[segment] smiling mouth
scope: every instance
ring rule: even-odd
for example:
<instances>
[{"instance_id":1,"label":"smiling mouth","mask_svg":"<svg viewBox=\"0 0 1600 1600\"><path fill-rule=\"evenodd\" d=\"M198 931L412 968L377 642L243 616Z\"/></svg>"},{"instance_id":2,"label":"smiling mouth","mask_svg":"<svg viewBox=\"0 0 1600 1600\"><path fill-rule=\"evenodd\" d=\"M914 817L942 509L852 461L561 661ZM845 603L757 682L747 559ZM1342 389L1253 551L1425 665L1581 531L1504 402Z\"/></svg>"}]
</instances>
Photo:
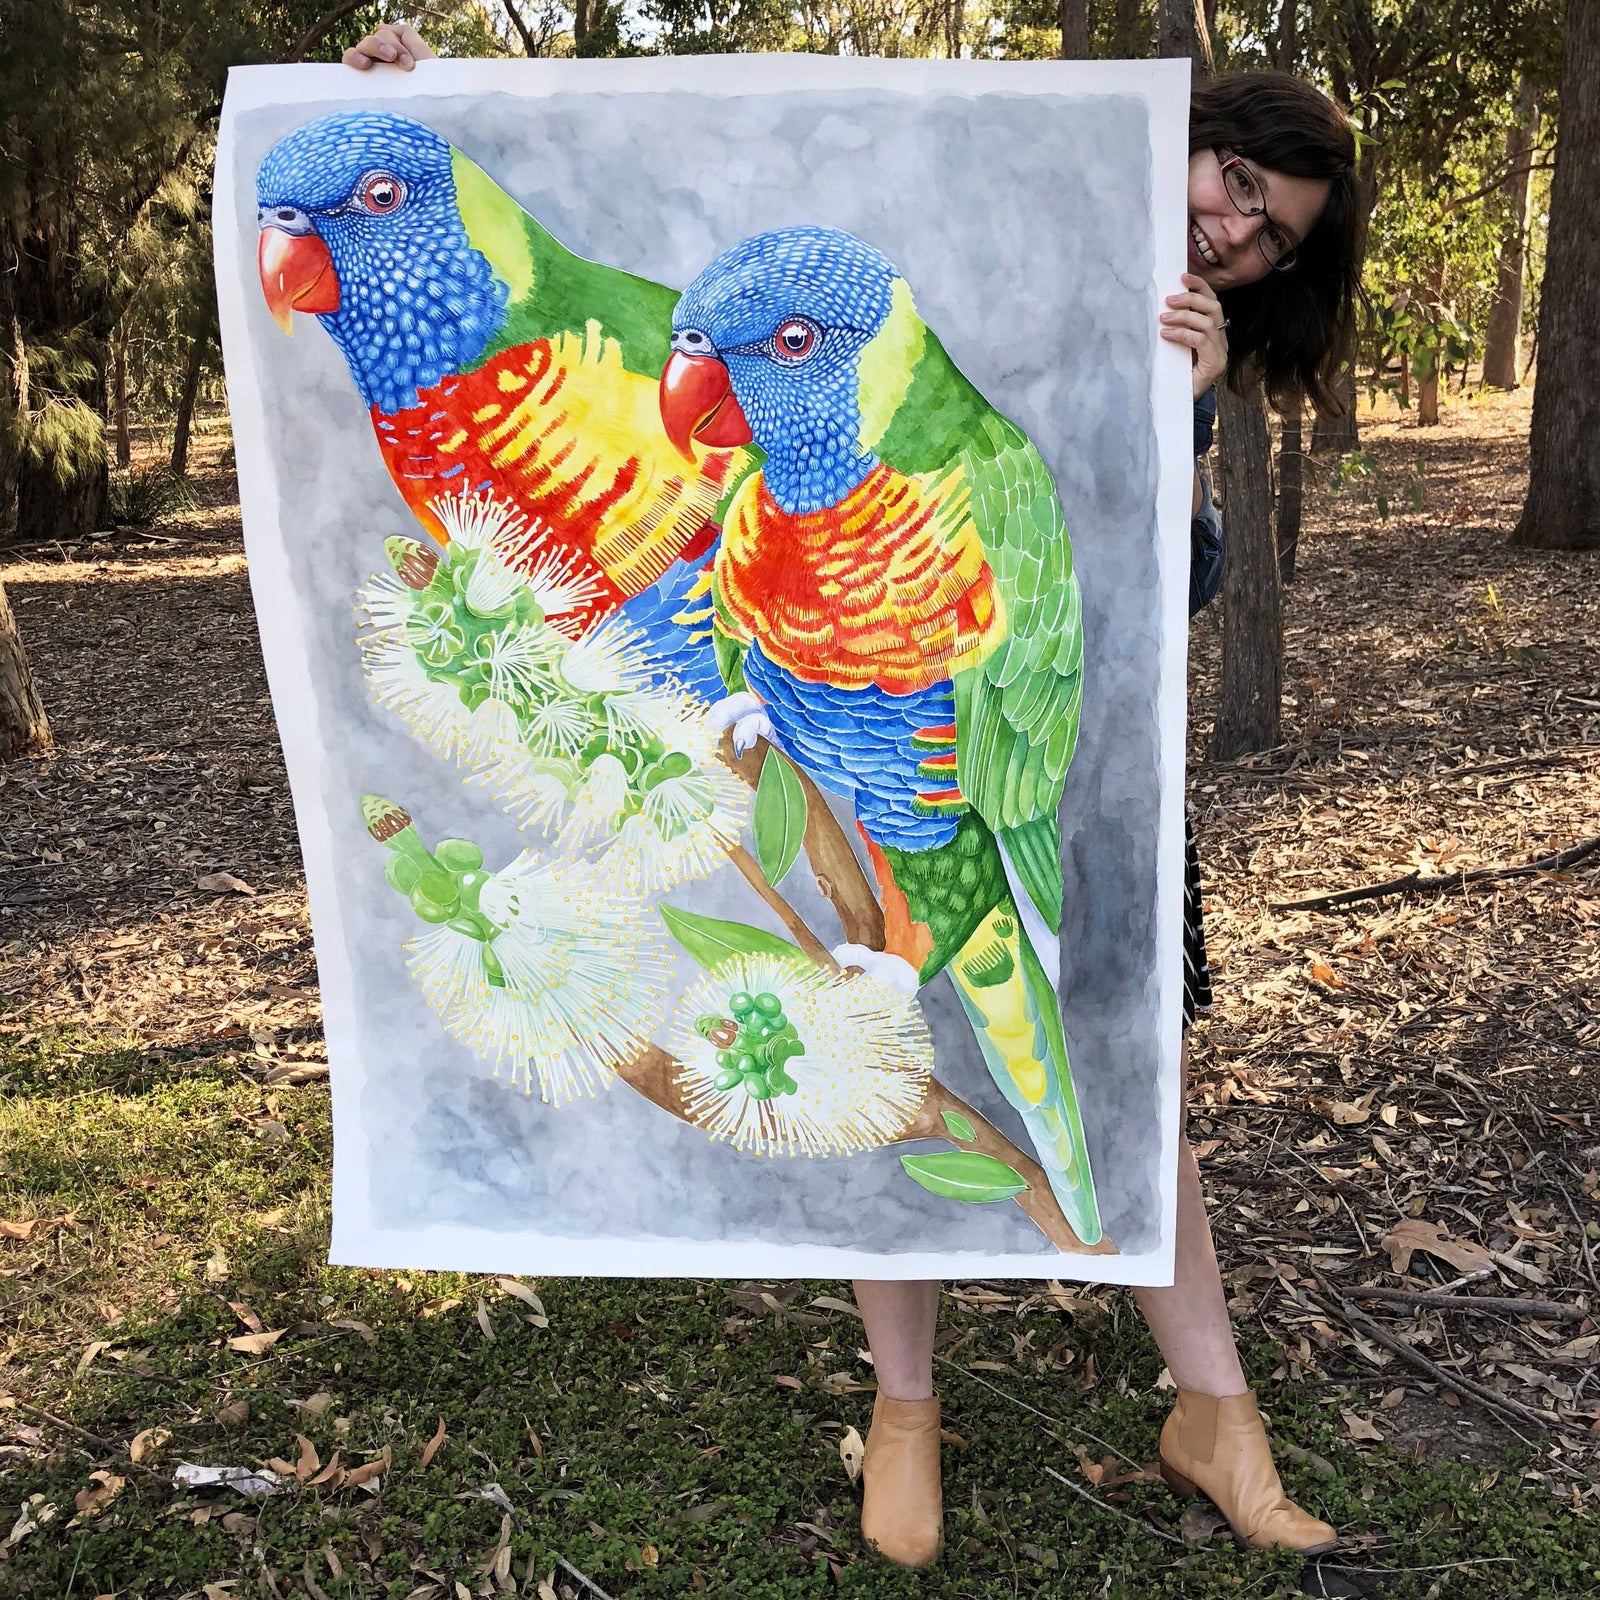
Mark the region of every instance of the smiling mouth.
<instances>
[{"instance_id":1,"label":"smiling mouth","mask_svg":"<svg viewBox=\"0 0 1600 1600\"><path fill-rule=\"evenodd\" d=\"M1191 221L1190 233L1197 252L1206 263L1214 267L1220 265L1220 260L1204 234L1197 223Z\"/></svg>"}]
</instances>

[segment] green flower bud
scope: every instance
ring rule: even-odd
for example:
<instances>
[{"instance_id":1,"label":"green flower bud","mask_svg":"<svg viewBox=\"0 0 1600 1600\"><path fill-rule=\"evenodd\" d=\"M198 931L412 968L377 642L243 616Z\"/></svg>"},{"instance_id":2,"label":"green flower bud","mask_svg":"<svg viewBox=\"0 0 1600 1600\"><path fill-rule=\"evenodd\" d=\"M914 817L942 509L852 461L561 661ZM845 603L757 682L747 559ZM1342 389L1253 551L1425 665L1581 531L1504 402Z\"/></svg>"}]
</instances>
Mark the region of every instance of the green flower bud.
<instances>
[{"instance_id":1,"label":"green flower bud","mask_svg":"<svg viewBox=\"0 0 1600 1600\"><path fill-rule=\"evenodd\" d=\"M460 839L445 839L437 845L433 853L440 866L453 873L471 872L481 867L484 860L483 851L473 842Z\"/></svg>"}]
</instances>

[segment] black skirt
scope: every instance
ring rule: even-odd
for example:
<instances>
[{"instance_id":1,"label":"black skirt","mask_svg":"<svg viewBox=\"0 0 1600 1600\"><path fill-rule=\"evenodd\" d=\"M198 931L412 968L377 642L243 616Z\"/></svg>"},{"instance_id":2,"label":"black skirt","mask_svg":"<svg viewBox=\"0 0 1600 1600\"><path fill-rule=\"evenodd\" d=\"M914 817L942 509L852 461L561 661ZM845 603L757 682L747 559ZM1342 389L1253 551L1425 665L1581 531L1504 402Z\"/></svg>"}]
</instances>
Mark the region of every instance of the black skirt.
<instances>
[{"instance_id":1,"label":"black skirt","mask_svg":"<svg viewBox=\"0 0 1600 1600\"><path fill-rule=\"evenodd\" d=\"M1184 969L1183 1024L1186 1030L1194 1021L1197 1014L1209 1010L1213 1002L1213 993L1204 935L1201 880L1197 853L1191 827L1185 814L1185 874L1183 948Z\"/></svg>"}]
</instances>

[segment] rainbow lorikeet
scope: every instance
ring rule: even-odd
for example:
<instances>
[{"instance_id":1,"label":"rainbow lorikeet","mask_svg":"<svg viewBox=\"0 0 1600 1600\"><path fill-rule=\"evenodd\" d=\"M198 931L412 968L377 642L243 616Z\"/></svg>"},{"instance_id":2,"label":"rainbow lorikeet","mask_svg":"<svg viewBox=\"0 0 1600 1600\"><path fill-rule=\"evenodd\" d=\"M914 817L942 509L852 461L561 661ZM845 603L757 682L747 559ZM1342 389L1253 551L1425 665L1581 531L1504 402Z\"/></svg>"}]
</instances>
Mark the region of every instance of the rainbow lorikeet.
<instances>
[{"instance_id":1,"label":"rainbow lorikeet","mask_svg":"<svg viewBox=\"0 0 1600 1600\"><path fill-rule=\"evenodd\" d=\"M382 111L327 115L274 144L258 167L259 273L268 305L287 333L295 310L316 315L334 339L369 410L385 465L408 505L437 541L449 539L435 504L442 495L486 494L527 518L530 560L560 560L582 598L569 619L579 631L618 611L643 636L657 661L690 688L715 697L722 688L695 595L718 532L716 514L746 459L739 450L713 447L688 464L665 437L656 403L656 381L667 353L673 291L630 274L584 260L567 250L461 151L420 122Z\"/></svg>"},{"instance_id":2,"label":"rainbow lorikeet","mask_svg":"<svg viewBox=\"0 0 1600 1600\"><path fill-rule=\"evenodd\" d=\"M1062 899L1057 810L1078 727L1083 672L1080 599L1063 514L1048 470L1024 433L1000 415L959 371L918 313L905 278L880 252L839 230L799 226L750 238L717 258L687 287L673 314L672 354L661 379L662 418L686 454L701 440L753 439L765 457L730 502L714 570L715 631L732 695L717 708L741 745L763 732L822 785L851 798L884 901L890 967L921 983L948 967L996 1083L1022 1117L1067 1218L1086 1244L1100 1240L1101 1226L1053 981Z\"/></svg>"}]
</instances>

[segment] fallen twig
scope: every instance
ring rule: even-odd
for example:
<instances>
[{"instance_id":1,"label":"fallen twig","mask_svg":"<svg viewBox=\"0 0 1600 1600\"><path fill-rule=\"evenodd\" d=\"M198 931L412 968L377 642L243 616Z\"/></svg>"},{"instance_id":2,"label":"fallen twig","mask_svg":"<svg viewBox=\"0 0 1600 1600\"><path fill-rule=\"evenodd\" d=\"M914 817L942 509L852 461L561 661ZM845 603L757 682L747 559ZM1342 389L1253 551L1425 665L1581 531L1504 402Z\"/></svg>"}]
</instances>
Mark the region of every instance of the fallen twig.
<instances>
[{"instance_id":1,"label":"fallen twig","mask_svg":"<svg viewBox=\"0 0 1600 1600\"><path fill-rule=\"evenodd\" d=\"M1420 1307L1488 1314L1524 1315L1539 1320L1581 1320L1591 1313L1582 1308L1546 1300L1487 1296L1455 1295L1434 1291L1414 1291L1378 1286L1360 1286L1347 1291L1353 1298L1372 1298Z\"/></svg>"},{"instance_id":2,"label":"fallen twig","mask_svg":"<svg viewBox=\"0 0 1600 1600\"><path fill-rule=\"evenodd\" d=\"M114 1455L121 1456L127 1454L127 1447L117 1442L95 1434L48 1412L13 1397L8 1406L89 1442ZM163 1474L129 1457L129 1463L133 1468L165 1483L166 1479Z\"/></svg>"},{"instance_id":3,"label":"fallen twig","mask_svg":"<svg viewBox=\"0 0 1600 1600\"><path fill-rule=\"evenodd\" d=\"M1010 1393L1009 1391L940 1354L935 1354L935 1361L963 1374L967 1379L984 1387L1037 1418L1063 1428L1086 1439L1107 1451L1124 1464L1137 1469L1141 1464L1095 1434L1059 1419ZM1045 1432L1059 1443L1070 1448L1069 1442L1046 1428Z\"/></svg>"},{"instance_id":4,"label":"fallen twig","mask_svg":"<svg viewBox=\"0 0 1600 1600\"><path fill-rule=\"evenodd\" d=\"M613 1600L613 1598L578 1569L563 1558L557 1557L557 1565L561 1568L593 1594L600 1597L600 1600Z\"/></svg>"},{"instance_id":5,"label":"fallen twig","mask_svg":"<svg viewBox=\"0 0 1600 1600\"><path fill-rule=\"evenodd\" d=\"M1339 1316L1353 1327L1406 1362L1459 1394L1471 1396L1493 1411L1524 1421L1573 1432L1577 1427L1559 1416L1525 1404L1450 1371L1423 1355L1411 1344L1353 1305L1314 1267L1309 1267L1322 1292L1320 1296L1308 1295L1324 1312Z\"/></svg>"},{"instance_id":6,"label":"fallen twig","mask_svg":"<svg viewBox=\"0 0 1600 1600\"><path fill-rule=\"evenodd\" d=\"M1101 1511L1107 1512L1135 1525L1144 1531L1168 1543L1182 1547L1185 1542L1182 1538L1168 1533L1147 1520L1125 1511L1098 1498L1046 1463L1043 1470L1073 1493Z\"/></svg>"},{"instance_id":7,"label":"fallen twig","mask_svg":"<svg viewBox=\"0 0 1600 1600\"><path fill-rule=\"evenodd\" d=\"M1481 869L1438 876L1426 876L1418 869L1402 877L1379 884L1341 891L1295 902L1272 903L1269 908L1274 912L1327 909L1341 907L1367 900L1401 894L1438 893L1476 883L1562 870L1600 851L1600 836L1520 866Z\"/></svg>"}]
</instances>

